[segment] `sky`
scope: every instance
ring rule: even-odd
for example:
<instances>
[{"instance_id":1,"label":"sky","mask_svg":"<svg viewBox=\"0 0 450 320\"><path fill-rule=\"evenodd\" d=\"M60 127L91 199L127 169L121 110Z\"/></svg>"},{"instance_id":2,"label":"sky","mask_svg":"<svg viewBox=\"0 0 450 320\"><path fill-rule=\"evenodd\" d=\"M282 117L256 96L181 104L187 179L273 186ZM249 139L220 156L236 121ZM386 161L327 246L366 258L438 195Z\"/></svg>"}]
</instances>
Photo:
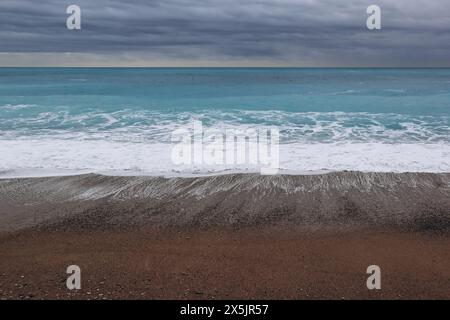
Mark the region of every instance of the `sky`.
<instances>
[{"instance_id":1,"label":"sky","mask_svg":"<svg viewBox=\"0 0 450 320\"><path fill-rule=\"evenodd\" d=\"M154 67L197 66L201 67L218 66L242 66L351 67L450 67L450 0L224 0L38 0L0 0L0 66L145 66ZM76 3L81 9L81 30L67 30L66 25L66 7ZM381 30L368 30L366 26L367 7L374 4L381 8Z\"/></svg>"}]
</instances>

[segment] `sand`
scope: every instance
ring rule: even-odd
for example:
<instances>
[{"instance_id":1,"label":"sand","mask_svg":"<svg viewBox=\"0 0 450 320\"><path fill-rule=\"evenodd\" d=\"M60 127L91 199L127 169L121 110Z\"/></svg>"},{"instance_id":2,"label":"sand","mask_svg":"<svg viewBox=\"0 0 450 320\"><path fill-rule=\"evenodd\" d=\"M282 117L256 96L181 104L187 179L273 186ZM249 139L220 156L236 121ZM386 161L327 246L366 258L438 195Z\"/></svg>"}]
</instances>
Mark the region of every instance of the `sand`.
<instances>
[{"instance_id":1,"label":"sand","mask_svg":"<svg viewBox=\"0 0 450 320\"><path fill-rule=\"evenodd\" d=\"M95 175L0 180L0 299L117 299L382 299L450 299L450 174L410 173L374 173L340 172L319 175L291 176L232 175L195 178L127 177L110 177ZM82 270L82 290L69 292L65 285L67 265L78 264ZM366 286L366 268L373 264L380 265L382 272L382 290L368 290Z\"/></svg>"},{"instance_id":2,"label":"sand","mask_svg":"<svg viewBox=\"0 0 450 320\"><path fill-rule=\"evenodd\" d=\"M372 230L334 231L308 233L304 230L268 229L245 229L241 230L213 230L197 232L172 232L162 233L152 230L133 232L49 232L25 233L0 241L0 297L8 299L170 299L409 299L450 299L450 237L446 235L376 231ZM67 265L76 264L81 268L82 289L75 292L67 290L65 285ZM381 290L368 290L366 286L366 268L374 263L381 267Z\"/></svg>"}]
</instances>

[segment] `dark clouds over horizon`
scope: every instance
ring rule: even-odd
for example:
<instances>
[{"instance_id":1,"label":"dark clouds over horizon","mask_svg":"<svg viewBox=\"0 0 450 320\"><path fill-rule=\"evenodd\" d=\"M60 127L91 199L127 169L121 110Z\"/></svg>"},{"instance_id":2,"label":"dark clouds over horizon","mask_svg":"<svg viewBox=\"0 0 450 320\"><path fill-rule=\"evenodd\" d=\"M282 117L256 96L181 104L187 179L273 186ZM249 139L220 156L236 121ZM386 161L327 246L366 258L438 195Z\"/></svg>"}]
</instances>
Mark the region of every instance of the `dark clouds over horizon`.
<instances>
[{"instance_id":1,"label":"dark clouds over horizon","mask_svg":"<svg viewBox=\"0 0 450 320\"><path fill-rule=\"evenodd\" d=\"M450 1L446 0L390 0L290 0L210 0L206 1L194 0L40 0L0 0L0 65L168 65L172 63L186 65L250 65L254 64L271 65L319 66L450 66ZM66 7L71 4L80 5L82 12L82 31L70 31L66 29ZM372 31L366 29L366 7L371 4L380 5L382 12L382 30Z\"/></svg>"}]
</instances>

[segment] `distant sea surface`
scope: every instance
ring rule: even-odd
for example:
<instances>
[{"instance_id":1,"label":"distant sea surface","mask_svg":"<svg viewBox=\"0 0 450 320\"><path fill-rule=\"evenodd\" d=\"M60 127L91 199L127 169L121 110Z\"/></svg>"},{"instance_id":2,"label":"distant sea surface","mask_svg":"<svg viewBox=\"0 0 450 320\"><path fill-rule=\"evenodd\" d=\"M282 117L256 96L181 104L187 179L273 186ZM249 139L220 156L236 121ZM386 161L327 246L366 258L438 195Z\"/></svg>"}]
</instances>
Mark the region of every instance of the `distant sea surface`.
<instances>
[{"instance_id":1,"label":"distant sea surface","mask_svg":"<svg viewBox=\"0 0 450 320\"><path fill-rule=\"evenodd\" d=\"M247 165L216 165L176 166L170 160L171 134L175 129L188 126L195 120L201 121L206 128L233 128L240 129L274 127L280 131L280 168L286 172L308 172L346 170L397 172L450 172L450 69L367 69L173 68L0 68L0 177L94 172L164 175L190 175L257 171L254 167Z\"/></svg>"}]
</instances>

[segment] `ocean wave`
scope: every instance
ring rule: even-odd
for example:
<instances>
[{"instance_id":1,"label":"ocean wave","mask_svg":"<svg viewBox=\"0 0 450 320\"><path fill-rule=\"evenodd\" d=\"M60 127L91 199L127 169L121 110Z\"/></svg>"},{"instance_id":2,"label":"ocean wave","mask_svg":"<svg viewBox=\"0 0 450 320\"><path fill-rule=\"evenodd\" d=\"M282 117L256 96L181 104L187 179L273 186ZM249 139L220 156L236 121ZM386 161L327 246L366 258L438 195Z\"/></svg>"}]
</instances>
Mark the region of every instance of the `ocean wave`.
<instances>
[{"instance_id":1,"label":"ocean wave","mask_svg":"<svg viewBox=\"0 0 450 320\"><path fill-rule=\"evenodd\" d=\"M88 140L84 141L49 139L29 139L25 140L0 140L0 172L14 172L18 175L22 172L83 172L92 172L101 173L108 172L133 174L168 175L205 175L226 172L259 172L261 167L256 164L220 164L211 165L204 163L176 165L171 158L173 144L163 143L146 143L116 142L100 140ZM282 172L302 173L307 172L347 170L373 172L450 172L450 144L417 144L357 143L307 144L296 143L280 145L279 166Z\"/></svg>"},{"instance_id":2,"label":"ocean wave","mask_svg":"<svg viewBox=\"0 0 450 320\"><path fill-rule=\"evenodd\" d=\"M36 107L36 105L30 104L6 104L0 106L0 110L11 110L11 111L27 109L31 108Z\"/></svg>"},{"instance_id":3,"label":"ocean wave","mask_svg":"<svg viewBox=\"0 0 450 320\"><path fill-rule=\"evenodd\" d=\"M123 141L140 142L169 142L173 131L180 128L191 127L194 120L201 121L205 128L246 130L252 128L276 127L280 132L282 143L380 142L391 143L450 143L450 115L410 115L390 113L342 112L289 112L274 110L255 111L249 110L202 110L171 113L167 111L153 111L126 109L109 112L94 110L76 113L65 108L55 108L54 111L20 113L15 116L0 116L0 136L5 139L19 139L33 136L50 137L58 137L62 139Z\"/></svg>"}]
</instances>

